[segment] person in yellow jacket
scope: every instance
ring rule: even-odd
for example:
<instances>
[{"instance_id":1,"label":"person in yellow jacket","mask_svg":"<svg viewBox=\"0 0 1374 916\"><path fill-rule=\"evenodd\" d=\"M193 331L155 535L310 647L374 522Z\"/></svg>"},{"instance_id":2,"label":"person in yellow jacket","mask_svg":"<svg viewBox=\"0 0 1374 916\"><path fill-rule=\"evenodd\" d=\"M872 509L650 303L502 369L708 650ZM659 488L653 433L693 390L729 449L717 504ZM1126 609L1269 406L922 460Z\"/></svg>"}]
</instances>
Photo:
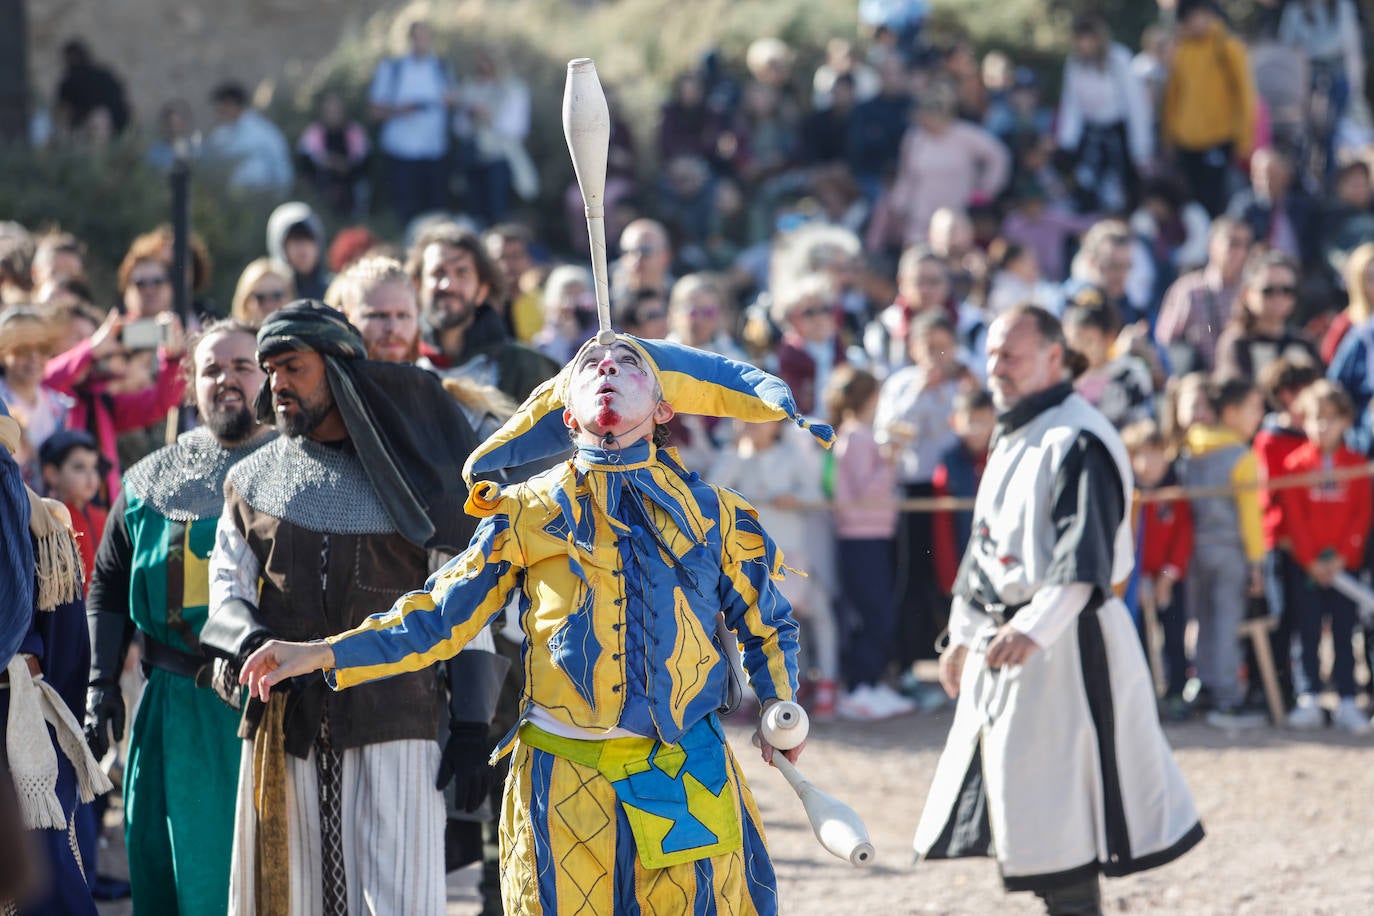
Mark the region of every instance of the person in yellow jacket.
<instances>
[{"instance_id":1,"label":"person in yellow jacket","mask_svg":"<svg viewBox=\"0 0 1374 916\"><path fill-rule=\"evenodd\" d=\"M1214 218L1224 211L1228 202L1230 166L1233 160L1246 160L1252 151L1256 101L1256 93L1245 45L1219 19L1211 0L1177 0L1178 41L1165 88L1160 121L1166 145L1173 149L1191 194Z\"/></svg>"},{"instance_id":2,"label":"person in yellow jacket","mask_svg":"<svg viewBox=\"0 0 1374 916\"><path fill-rule=\"evenodd\" d=\"M242 681L263 698L283 680L322 669L336 690L423 667L455 653L518 595L526 686L520 723L494 757L514 747L501 821L502 893L507 914L702 912L778 913L777 891L758 812L718 721L734 676L723 640L743 643L743 665L763 708L796 694L797 626L776 582L785 574L781 555L742 496L704 482L657 440L676 410L754 421L791 418L829 445L834 431L799 418L786 385L761 370L671 342L618 335L609 346L590 340L556 378L539 387L507 424L474 452L464 471L469 480L567 451L571 432L574 457L527 482L501 488L487 480L473 484L467 510L483 519L468 549L416 590L352 631L314 643L268 642L244 664Z\"/></svg>"}]
</instances>

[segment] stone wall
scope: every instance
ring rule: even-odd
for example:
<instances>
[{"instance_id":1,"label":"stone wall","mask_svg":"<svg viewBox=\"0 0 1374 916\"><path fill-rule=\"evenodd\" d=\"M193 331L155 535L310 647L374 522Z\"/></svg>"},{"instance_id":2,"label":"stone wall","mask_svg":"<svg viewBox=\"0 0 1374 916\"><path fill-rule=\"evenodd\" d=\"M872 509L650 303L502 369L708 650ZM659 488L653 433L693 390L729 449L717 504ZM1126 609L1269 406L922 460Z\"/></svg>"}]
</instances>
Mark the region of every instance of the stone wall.
<instances>
[{"instance_id":1,"label":"stone wall","mask_svg":"<svg viewBox=\"0 0 1374 916\"><path fill-rule=\"evenodd\" d=\"M237 79L262 100L278 86L290 86L308 74L316 61L335 47L346 33L363 28L373 15L403 6L403 0L29 0L30 72L37 106L50 105L61 69L60 47L70 37L81 37L88 43L95 58L113 69L125 82L136 120L153 129L158 108L170 98L183 98L192 104L200 128L210 124L209 92L217 83Z\"/></svg>"}]
</instances>

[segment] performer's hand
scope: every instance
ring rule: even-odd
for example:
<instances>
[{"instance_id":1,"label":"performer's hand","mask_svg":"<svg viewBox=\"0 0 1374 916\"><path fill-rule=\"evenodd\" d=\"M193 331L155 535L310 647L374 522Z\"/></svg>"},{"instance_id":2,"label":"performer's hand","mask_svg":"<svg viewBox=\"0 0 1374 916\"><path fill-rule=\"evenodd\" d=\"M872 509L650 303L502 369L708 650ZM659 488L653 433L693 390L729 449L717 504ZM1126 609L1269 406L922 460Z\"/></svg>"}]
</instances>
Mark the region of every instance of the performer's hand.
<instances>
[{"instance_id":1,"label":"performer's hand","mask_svg":"<svg viewBox=\"0 0 1374 916\"><path fill-rule=\"evenodd\" d=\"M84 729L87 742L94 757L99 761L109 751L112 736L115 743L123 739L126 713L121 691L117 684L102 684L88 687L86 717Z\"/></svg>"},{"instance_id":2,"label":"performer's hand","mask_svg":"<svg viewBox=\"0 0 1374 916\"><path fill-rule=\"evenodd\" d=\"M941 655L939 661L939 679L941 685L949 697L958 698L962 673L967 654L967 647L960 645L950 645Z\"/></svg>"},{"instance_id":3,"label":"performer's hand","mask_svg":"<svg viewBox=\"0 0 1374 916\"><path fill-rule=\"evenodd\" d=\"M774 754L778 752L763 736L760 729L756 734L757 742L760 748L762 758L769 766L773 765ZM801 744L789 750L781 752L786 759L795 765L801 754L807 743L804 739Z\"/></svg>"},{"instance_id":4,"label":"performer's hand","mask_svg":"<svg viewBox=\"0 0 1374 916\"><path fill-rule=\"evenodd\" d=\"M989 644L986 656L988 666L993 669L1024 664L1040 647L1035 641L1009 624L1001 626L994 638Z\"/></svg>"},{"instance_id":5,"label":"performer's hand","mask_svg":"<svg viewBox=\"0 0 1374 916\"><path fill-rule=\"evenodd\" d=\"M240 674L239 683L249 685L249 696L255 696L265 703L269 699L270 688L290 678L334 666L334 657L331 645L324 642L296 643L272 640L265 643L252 654L243 665Z\"/></svg>"}]
</instances>

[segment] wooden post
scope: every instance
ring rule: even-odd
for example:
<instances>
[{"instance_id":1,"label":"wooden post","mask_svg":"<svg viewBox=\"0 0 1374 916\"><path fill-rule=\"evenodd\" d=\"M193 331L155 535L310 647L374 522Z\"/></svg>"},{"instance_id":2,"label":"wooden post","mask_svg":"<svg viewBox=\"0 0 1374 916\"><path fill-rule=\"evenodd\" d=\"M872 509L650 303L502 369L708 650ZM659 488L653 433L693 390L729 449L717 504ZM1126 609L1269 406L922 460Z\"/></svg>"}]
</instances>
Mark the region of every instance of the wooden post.
<instances>
[{"instance_id":1,"label":"wooden post","mask_svg":"<svg viewBox=\"0 0 1374 916\"><path fill-rule=\"evenodd\" d=\"M1239 627L1240 633L1249 637L1253 647L1272 721L1277 726L1282 726L1287 720L1282 696L1279 685L1269 634L1277 625L1277 621L1271 617L1265 616L1246 620Z\"/></svg>"},{"instance_id":2,"label":"wooden post","mask_svg":"<svg viewBox=\"0 0 1374 916\"><path fill-rule=\"evenodd\" d=\"M1143 633L1147 650L1147 660L1151 671L1156 697L1164 695L1166 686L1163 668L1163 656L1162 635L1154 591L1150 584L1143 581L1138 585L1138 591Z\"/></svg>"},{"instance_id":3,"label":"wooden post","mask_svg":"<svg viewBox=\"0 0 1374 916\"><path fill-rule=\"evenodd\" d=\"M0 0L0 143L26 144L29 136L29 104L28 40L26 10L26 0Z\"/></svg>"}]
</instances>

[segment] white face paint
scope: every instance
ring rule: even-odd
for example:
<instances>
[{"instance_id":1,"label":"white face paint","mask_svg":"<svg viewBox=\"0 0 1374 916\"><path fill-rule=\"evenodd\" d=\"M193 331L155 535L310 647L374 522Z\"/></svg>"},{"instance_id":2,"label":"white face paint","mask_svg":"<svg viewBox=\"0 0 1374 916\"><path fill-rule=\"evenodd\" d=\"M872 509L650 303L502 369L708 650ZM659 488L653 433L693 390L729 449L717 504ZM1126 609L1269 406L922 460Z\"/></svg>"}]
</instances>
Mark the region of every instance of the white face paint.
<instances>
[{"instance_id":1,"label":"white face paint","mask_svg":"<svg viewBox=\"0 0 1374 916\"><path fill-rule=\"evenodd\" d=\"M659 412L662 395L658 381L638 352L627 343L617 342L608 347L593 344L580 352L571 375L565 420L571 427L590 433L598 438L614 437L622 448L652 432L655 414Z\"/></svg>"}]
</instances>

